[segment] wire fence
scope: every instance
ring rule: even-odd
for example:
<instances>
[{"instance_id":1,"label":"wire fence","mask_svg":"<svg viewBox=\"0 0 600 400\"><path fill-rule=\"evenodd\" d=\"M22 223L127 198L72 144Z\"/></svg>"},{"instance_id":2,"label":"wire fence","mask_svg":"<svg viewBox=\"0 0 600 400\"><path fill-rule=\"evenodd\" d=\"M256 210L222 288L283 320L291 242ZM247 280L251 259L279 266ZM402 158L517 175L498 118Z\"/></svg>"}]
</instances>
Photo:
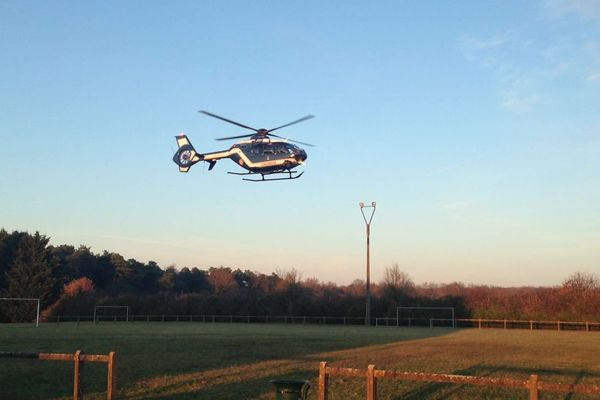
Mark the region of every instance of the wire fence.
<instances>
[{"instance_id":1,"label":"wire fence","mask_svg":"<svg viewBox=\"0 0 600 400\"><path fill-rule=\"evenodd\" d=\"M160 314L132 314L130 315L115 315L51 316L46 319L46 323L78 323L90 322L94 323L123 322L135 323L142 322L191 322L210 323L283 324L343 325L365 325L365 318L355 317L315 316L273 316L267 315L261 316L245 315L182 315ZM371 325L377 327L402 327L441 328L512 329L543 330L574 331L595 331L600 332L600 322L521 320L502 319L430 318L403 318L377 317L371 319Z\"/></svg>"}]
</instances>

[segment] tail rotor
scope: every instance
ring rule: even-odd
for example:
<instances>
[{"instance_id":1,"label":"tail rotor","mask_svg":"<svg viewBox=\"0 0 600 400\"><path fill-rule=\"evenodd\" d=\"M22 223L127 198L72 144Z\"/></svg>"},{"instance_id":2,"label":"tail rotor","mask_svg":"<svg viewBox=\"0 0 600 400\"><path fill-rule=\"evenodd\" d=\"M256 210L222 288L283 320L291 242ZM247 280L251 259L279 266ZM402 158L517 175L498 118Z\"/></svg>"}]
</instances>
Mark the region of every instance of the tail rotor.
<instances>
[{"instance_id":1,"label":"tail rotor","mask_svg":"<svg viewBox=\"0 0 600 400\"><path fill-rule=\"evenodd\" d=\"M189 140L186 135L182 133L176 137L178 148L176 152L173 157L173 161L179 166L179 171L184 173L188 172L192 165L196 164L198 162L203 160L203 156L197 153Z\"/></svg>"}]
</instances>

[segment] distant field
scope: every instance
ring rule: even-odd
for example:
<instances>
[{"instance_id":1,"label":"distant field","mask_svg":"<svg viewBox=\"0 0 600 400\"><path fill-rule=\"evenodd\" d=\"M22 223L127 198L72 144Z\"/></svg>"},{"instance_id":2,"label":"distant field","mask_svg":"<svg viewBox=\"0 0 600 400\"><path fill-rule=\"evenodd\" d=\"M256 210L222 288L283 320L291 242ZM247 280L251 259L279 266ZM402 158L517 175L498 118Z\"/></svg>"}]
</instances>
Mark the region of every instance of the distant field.
<instances>
[{"instance_id":1,"label":"distant field","mask_svg":"<svg viewBox=\"0 0 600 400\"><path fill-rule=\"evenodd\" d=\"M316 382L319 361L327 361L335 365L365 369L370 362L382 369L504 377L526 378L532 373L540 374L540 379L571 383L600 384L600 333L538 331L470 330L344 327L338 326L182 323L155 323L51 324L45 324L36 329L28 325L0 325L0 351L26 351L71 352L80 349L89 354L104 354L112 350L118 352L118 383L120 399L171 399L175 400L208 399L274 399L269 379L292 378L310 379L313 384L310 399L316 399ZM0 399L22 400L60 398L68 398L72 388L72 364L67 362L0 359ZM527 399L527 392L454 385L403 383L382 380L379 385L380 399ZM364 383L362 379L332 377L330 383L330 400L365 399ZM87 399L102 399L105 386L105 364L86 364L82 375ZM563 396L544 394L540 399L590 399L594 397Z\"/></svg>"}]
</instances>

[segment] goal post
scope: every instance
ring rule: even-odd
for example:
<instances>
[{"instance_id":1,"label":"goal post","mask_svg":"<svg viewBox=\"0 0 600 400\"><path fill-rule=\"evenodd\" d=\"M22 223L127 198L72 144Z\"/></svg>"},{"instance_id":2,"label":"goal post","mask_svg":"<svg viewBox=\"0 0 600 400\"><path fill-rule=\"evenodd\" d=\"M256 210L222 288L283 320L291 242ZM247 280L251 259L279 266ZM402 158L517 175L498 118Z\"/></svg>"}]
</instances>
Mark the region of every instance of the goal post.
<instances>
[{"instance_id":1,"label":"goal post","mask_svg":"<svg viewBox=\"0 0 600 400\"><path fill-rule=\"evenodd\" d=\"M94 307L94 311L93 322L96 324L100 316L98 313L99 308L100 309L125 309L125 321L128 322L129 320L129 306L96 306Z\"/></svg>"},{"instance_id":2,"label":"goal post","mask_svg":"<svg viewBox=\"0 0 600 400\"><path fill-rule=\"evenodd\" d=\"M36 313L36 327L39 327L40 317L40 299L38 298L0 298L0 301L32 301L37 302Z\"/></svg>"},{"instance_id":3,"label":"goal post","mask_svg":"<svg viewBox=\"0 0 600 400\"><path fill-rule=\"evenodd\" d=\"M413 311L424 311L429 312L436 311L451 311L451 316L452 328L456 327L455 311L455 307L430 307L408 306L397 306L396 309L396 316L397 326L399 326L400 317L400 313L402 310ZM435 319L442 320L441 318L429 318L430 322ZM411 317L409 317L409 327L410 323Z\"/></svg>"}]
</instances>

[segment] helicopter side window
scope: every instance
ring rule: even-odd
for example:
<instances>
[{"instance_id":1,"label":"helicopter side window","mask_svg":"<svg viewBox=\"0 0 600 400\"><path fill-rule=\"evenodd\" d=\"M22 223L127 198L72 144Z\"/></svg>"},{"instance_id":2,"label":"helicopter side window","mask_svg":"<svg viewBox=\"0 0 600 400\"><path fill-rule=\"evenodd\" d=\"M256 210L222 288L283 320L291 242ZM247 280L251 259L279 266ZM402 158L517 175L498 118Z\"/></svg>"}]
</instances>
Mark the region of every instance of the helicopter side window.
<instances>
[{"instance_id":1,"label":"helicopter side window","mask_svg":"<svg viewBox=\"0 0 600 400\"><path fill-rule=\"evenodd\" d=\"M262 154L263 152L263 146L260 144L256 144L252 146L251 151L254 154Z\"/></svg>"},{"instance_id":2,"label":"helicopter side window","mask_svg":"<svg viewBox=\"0 0 600 400\"><path fill-rule=\"evenodd\" d=\"M295 145L291 144L286 144L286 147L287 153L294 155L295 151L297 148Z\"/></svg>"},{"instance_id":3,"label":"helicopter side window","mask_svg":"<svg viewBox=\"0 0 600 400\"><path fill-rule=\"evenodd\" d=\"M273 147L274 146L268 145L270 146L265 146L263 150L263 154L273 154L275 153Z\"/></svg>"}]
</instances>

